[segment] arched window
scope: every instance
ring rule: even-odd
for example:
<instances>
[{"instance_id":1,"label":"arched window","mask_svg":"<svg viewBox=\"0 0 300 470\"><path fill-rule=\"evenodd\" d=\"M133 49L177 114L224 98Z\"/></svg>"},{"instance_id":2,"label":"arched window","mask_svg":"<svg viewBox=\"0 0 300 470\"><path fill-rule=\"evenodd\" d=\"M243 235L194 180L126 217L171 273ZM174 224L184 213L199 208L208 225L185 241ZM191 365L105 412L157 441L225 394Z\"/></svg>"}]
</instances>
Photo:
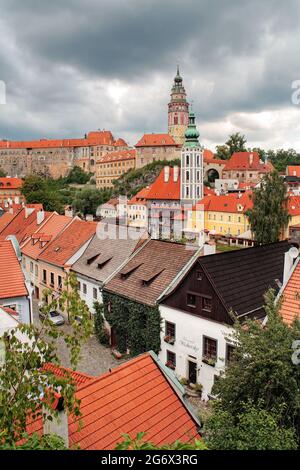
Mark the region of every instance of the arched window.
<instances>
[{"instance_id":1,"label":"arched window","mask_svg":"<svg viewBox=\"0 0 300 470\"><path fill-rule=\"evenodd\" d=\"M200 164L200 157L201 156L197 155L197 166L201 165Z\"/></svg>"},{"instance_id":2,"label":"arched window","mask_svg":"<svg viewBox=\"0 0 300 470\"><path fill-rule=\"evenodd\" d=\"M186 155L186 165L189 165L190 159L189 160L189 155Z\"/></svg>"},{"instance_id":3,"label":"arched window","mask_svg":"<svg viewBox=\"0 0 300 470\"><path fill-rule=\"evenodd\" d=\"M189 181L190 178L188 177L190 177L189 172L190 171L186 171L186 181Z\"/></svg>"}]
</instances>

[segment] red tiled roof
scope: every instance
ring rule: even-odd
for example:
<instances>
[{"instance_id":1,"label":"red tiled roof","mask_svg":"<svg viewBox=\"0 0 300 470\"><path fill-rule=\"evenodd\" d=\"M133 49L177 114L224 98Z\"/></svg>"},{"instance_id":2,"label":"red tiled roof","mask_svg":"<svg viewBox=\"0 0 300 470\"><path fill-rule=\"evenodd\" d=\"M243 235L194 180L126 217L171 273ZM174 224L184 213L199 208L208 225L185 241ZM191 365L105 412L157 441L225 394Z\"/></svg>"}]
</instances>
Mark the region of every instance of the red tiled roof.
<instances>
[{"instance_id":1,"label":"red tiled roof","mask_svg":"<svg viewBox=\"0 0 300 470\"><path fill-rule=\"evenodd\" d=\"M0 299L16 297L28 296L28 292L26 287L23 273L12 243L10 240L0 240Z\"/></svg>"},{"instance_id":2,"label":"red tiled roof","mask_svg":"<svg viewBox=\"0 0 300 470\"><path fill-rule=\"evenodd\" d=\"M153 199L180 200L180 167L178 173L178 178L176 182L174 182L174 168L169 168L169 172L170 170L168 182L165 182L164 177L164 168L161 172L157 178L151 186L146 199L152 200Z\"/></svg>"},{"instance_id":3,"label":"red tiled roof","mask_svg":"<svg viewBox=\"0 0 300 470\"><path fill-rule=\"evenodd\" d=\"M22 253L27 256L31 257L33 259L37 259L40 254L45 250L49 243L42 247L38 240L48 242L55 238L72 220L68 217L60 215L56 213L52 213L48 219L44 222L38 230L33 233L29 240L23 245L22 249ZM32 239L36 239L37 241L33 246Z\"/></svg>"},{"instance_id":4,"label":"red tiled roof","mask_svg":"<svg viewBox=\"0 0 300 470\"><path fill-rule=\"evenodd\" d=\"M87 138L69 139L61 139L51 140L45 139L30 141L0 141L0 148L18 149L39 148L47 148L70 147L75 147L99 145L108 145L113 146L115 142L112 133L109 131L91 131L87 136Z\"/></svg>"},{"instance_id":5,"label":"red tiled roof","mask_svg":"<svg viewBox=\"0 0 300 470\"><path fill-rule=\"evenodd\" d=\"M282 296L283 298L280 312L282 316L285 323L291 325L296 318L300 318L300 300L299 296L300 276L300 265L299 260L296 266L289 279L283 291Z\"/></svg>"},{"instance_id":6,"label":"red tiled roof","mask_svg":"<svg viewBox=\"0 0 300 470\"><path fill-rule=\"evenodd\" d=\"M131 160L136 158L136 152L135 148L130 150L124 150L107 153L106 155L95 163L97 164L101 164L111 162L123 161L127 160Z\"/></svg>"},{"instance_id":7,"label":"red tiled roof","mask_svg":"<svg viewBox=\"0 0 300 470\"><path fill-rule=\"evenodd\" d=\"M289 215L294 216L300 215L300 196L290 196L288 199L288 209Z\"/></svg>"},{"instance_id":8,"label":"red tiled roof","mask_svg":"<svg viewBox=\"0 0 300 470\"><path fill-rule=\"evenodd\" d=\"M259 155L257 152L237 152L232 155L230 159L226 161L226 164L223 171L230 170L254 170L262 172L269 172L273 170L273 165L269 162L265 163L261 163Z\"/></svg>"},{"instance_id":9,"label":"red tiled roof","mask_svg":"<svg viewBox=\"0 0 300 470\"><path fill-rule=\"evenodd\" d=\"M5 228L12 220L14 217L14 215L9 213L10 212L5 212L0 218L0 235Z\"/></svg>"},{"instance_id":10,"label":"red tiled roof","mask_svg":"<svg viewBox=\"0 0 300 470\"><path fill-rule=\"evenodd\" d=\"M21 189L22 185L23 187L23 182L21 179L17 178L0 177L0 190L7 189L12 190Z\"/></svg>"},{"instance_id":11,"label":"red tiled roof","mask_svg":"<svg viewBox=\"0 0 300 470\"><path fill-rule=\"evenodd\" d=\"M116 147L121 147L128 146L127 142L124 139L120 138L119 139L118 138L114 144Z\"/></svg>"},{"instance_id":12,"label":"red tiled roof","mask_svg":"<svg viewBox=\"0 0 300 470\"><path fill-rule=\"evenodd\" d=\"M71 223L48 245L38 258L43 261L48 262L54 265L64 266L71 257L96 233L97 223L93 222L88 222L77 219L73 219Z\"/></svg>"},{"instance_id":13,"label":"red tiled roof","mask_svg":"<svg viewBox=\"0 0 300 470\"><path fill-rule=\"evenodd\" d=\"M143 205L147 204L147 200L149 192L150 192L151 186L147 186L147 187L140 190L136 195L132 197L132 199L128 201L128 205L139 204L143 204Z\"/></svg>"},{"instance_id":14,"label":"red tiled roof","mask_svg":"<svg viewBox=\"0 0 300 470\"><path fill-rule=\"evenodd\" d=\"M122 435L126 433L134 438L138 432L146 432L146 439L158 446L172 443L176 441L189 442L200 438L197 428L197 423L177 394L156 362L148 352L139 356L86 384L78 387L76 398L80 400L81 417L69 417L69 446L79 445L81 450L113 450L122 439ZM28 426L27 430L29 434L42 431L42 421L40 417ZM83 426L78 427L80 421Z\"/></svg>"},{"instance_id":15,"label":"red tiled roof","mask_svg":"<svg viewBox=\"0 0 300 470\"><path fill-rule=\"evenodd\" d=\"M299 178L300 178L300 165L296 165L290 166L292 165L288 166L287 167L287 176L295 176Z\"/></svg>"},{"instance_id":16,"label":"red tiled roof","mask_svg":"<svg viewBox=\"0 0 300 470\"><path fill-rule=\"evenodd\" d=\"M45 370L51 372L57 376L62 378L67 377L70 375L78 387L86 384L92 382L90 381L95 380L95 377L85 374L81 372L75 371L71 369L62 367L51 363L48 363L43 366L43 370Z\"/></svg>"},{"instance_id":17,"label":"red tiled roof","mask_svg":"<svg viewBox=\"0 0 300 470\"><path fill-rule=\"evenodd\" d=\"M177 145L173 138L168 134L144 134L144 135L138 142L135 146L136 147L146 147L165 146L175 146Z\"/></svg>"},{"instance_id":18,"label":"red tiled roof","mask_svg":"<svg viewBox=\"0 0 300 470\"><path fill-rule=\"evenodd\" d=\"M202 205L205 211L225 212L234 213L243 213L252 208L253 206L252 195L252 191L247 191L249 192L245 192L239 196L239 195L235 193L231 193L224 195L209 195L198 201L194 208L195 209ZM243 209L238 210L239 206Z\"/></svg>"},{"instance_id":19,"label":"red tiled roof","mask_svg":"<svg viewBox=\"0 0 300 470\"><path fill-rule=\"evenodd\" d=\"M38 227L37 220L37 211L33 210L28 216L25 207L18 212L14 215L10 222L1 231L0 227L0 234L2 238L10 235L14 235L17 239L20 244L23 241L25 236L29 236L36 231ZM50 214L49 212L45 212L45 218L44 220L48 218Z\"/></svg>"}]
</instances>

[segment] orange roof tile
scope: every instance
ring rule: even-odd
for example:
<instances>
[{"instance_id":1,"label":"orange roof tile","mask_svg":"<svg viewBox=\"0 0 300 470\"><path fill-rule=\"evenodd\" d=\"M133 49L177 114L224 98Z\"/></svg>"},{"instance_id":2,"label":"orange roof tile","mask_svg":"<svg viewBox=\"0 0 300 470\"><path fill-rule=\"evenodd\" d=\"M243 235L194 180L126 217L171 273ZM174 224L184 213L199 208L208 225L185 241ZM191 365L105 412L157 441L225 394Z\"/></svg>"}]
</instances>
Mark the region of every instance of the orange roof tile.
<instances>
[{"instance_id":1,"label":"orange roof tile","mask_svg":"<svg viewBox=\"0 0 300 470\"><path fill-rule=\"evenodd\" d=\"M136 152L135 148L130 150L124 150L107 153L106 155L95 163L97 164L105 164L103 163L122 161L135 159L136 157Z\"/></svg>"},{"instance_id":2,"label":"orange roof tile","mask_svg":"<svg viewBox=\"0 0 300 470\"><path fill-rule=\"evenodd\" d=\"M173 138L168 134L144 134L144 135L138 142L135 146L136 147L146 147L165 146L175 146L177 145Z\"/></svg>"},{"instance_id":3,"label":"orange roof tile","mask_svg":"<svg viewBox=\"0 0 300 470\"><path fill-rule=\"evenodd\" d=\"M252 208L253 206L252 195L252 191L247 191L240 195L236 193L231 193L224 195L209 195L198 201L194 208L195 209L202 205L205 211L225 212L234 213L243 213ZM238 210L240 206L241 210Z\"/></svg>"},{"instance_id":4,"label":"orange roof tile","mask_svg":"<svg viewBox=\"0 0 300 470\"><path fill-rule=\"evenodd\" d=\"M23 273L13 245L10 240L0 240L0 299L16 297L28 296L28 292L26 287Z\"/></svg>"},{"instance_id":5,"label":"orange roof tile","mask_svg":"<svg viewBox=\"0 0 300 470\"><path fill-rule=\"evenodd\" d=\"M71 223L52 241L40 255L37 259L54 264L52 265L64 266L71 257L96 233L97 223L93 222L88 222L77 219L73 219Z\"/></svg>"},{"instance_id":6,"label":"orange roof tile","mask_svg":"<svg viewBox=\"0 0 300 470\"><path fill-rule=\"evenodd\" d=\"M290 176L295 176L299 178L300 178L300 165L291 165L287 166L287 175Z\"/></svg>"},{"instance_id":7,"label":"orange roof tile","mask_svg":"<svg viewBox=\"0 0 300 470\"><path fill-rule=\"evenodd\" d=\"M286 285L283 290L282 297L282 303L280 312L282 316L285 323L291 325L296 318L300 318L300 300L299 296L300 276L300 264L298 260L297 263Z\"/></svg>"},{"instance_id":8,"label":"orange roof tile","mask_svg":"<svg viewBox=\"0 0 300 470\"><path fill-rule=\"evenodd\" d=\"M81 372L75 371L71 369L62 367L51 363L48 363L43 366L43 370L45 370L49 372L51 372L55 375L62 378L66 377L70 374L76 385L79 386L89 383L93 380L95 380L95 377L85 374Z\"/></svg>"},{"instance_id":9,"label":"orange roof tile","mask_svg":"<svg viewBox=\"0 0 300 470\"><path fill-rule=\"evenodd\" d=\"M36 231L38 227L37 220L37 212L34 208L30 213L24 208L23 208L15 214L11 220L2 230L0 228L0 233L1 237L6 237L10 235L14 235L17 239L20 244L23 241L25 236L29 236ZM49 217L50 213L45 211L45 220Z\"/></svg>"},{"instance_id":10,"label":"orange roof tile","mask_svg":"<svg viewBox=\"0 0 300 470\"><path fill-rule=\"evenodd\" d=\"M0 177L0 190L7 189L14 190L19 189L23 186L23 182L21 179L17 178Z\"/></svg>"},{"instance_id":11,"label":"orange roof tile","mask_svg":"<svg viewBox=\"0 0 300 470\"><path fill-rule=\"evenodd\" d=\"M146 433L146 438L158 446L172 443L177 440L184 442L189 442L200 438L197 428L198 424L149 352L133 359L90 382L78 387L76 396L80 401L81 416L77 419L73 416L69 417L69 446L79 445L81 450L113 450L122 439L123 434L128 434L133 438L141 431ZM40 417L28 426L27 430L29 434L42 431L42 421ZM77 425L82 422L81 428Z\"/></svg>"},{"instance_id":12,"label":"orange roof tile","mask_svg":"<svg viewBox=\"0 0 300 470\"><path fill-rule=\"evenodd\" d=\"M257 152L237 152L232 155L230 159L226 161L226 164L223 171L230 170L256 170L262 172L269 172L273 170L273 165L269 162L265 163L261 163L259 155Z\"/></svg>"},{"instance_id":13,"label":"orange roof tile","mask_svg":"<svg viewBox=\"0 0 300 470\"><path fill-rule=\"evenodd\" d=\"M134 196L128 201L128 205L139 204L143 204L143 205L147 204L147 201L148 195L151 189L151 185L144 188L142 189Z\"/></svg>"},{"instance_id":14,"label":"orange roof tile","mask_svg":"<svg viewBox=\"0 0 300 470\"><path fill-rule=\"evenodd\" d=\"M9 213L10 212L5 212L0 218L0 235L5 228L12 220L14 217L14 215Z\"/></svg>"},{"instance_id":15,"label":"orange roof tile","mask_svg":"<svg viewBox=\"0 0 300 470\"><path fill-rule=\"evenodd\" d=\"M71 223L72 219L68 217L60 215L56 213L52 213L48 219L35 231L22 247L22 254L26 255L33 259L37 259L41 253L45 250L49 243L43 245L39 242L49 242L57 236L67 225ZM32 243L33 239L37 240L35 244Z\"/></svg>"},{"instance_id":16,"label":"orange roof tile","mask_svg":"<svg viewBox=\"0 0 300 470\"><path fill-rule=\"evenodd\" d=\"M164 177L164 168L161 172L157 178L151 186L146 199L152 200L153 199L180 200L180 169L179 171L178 178L176 182L174 182L174 168L170 168L170 170L168 182L165 182Z\"/></svg>"},{"instance_id":17,"label":"orange roof tile","mask_svg":"<svg viewBox=\"0 0 300 470\"><path fill-rule=\"evenodd\" d=\"M290 196L288 199L288 209L289 215L293 216L300 215L300 196Z\"/></svg>"}]
</instances>

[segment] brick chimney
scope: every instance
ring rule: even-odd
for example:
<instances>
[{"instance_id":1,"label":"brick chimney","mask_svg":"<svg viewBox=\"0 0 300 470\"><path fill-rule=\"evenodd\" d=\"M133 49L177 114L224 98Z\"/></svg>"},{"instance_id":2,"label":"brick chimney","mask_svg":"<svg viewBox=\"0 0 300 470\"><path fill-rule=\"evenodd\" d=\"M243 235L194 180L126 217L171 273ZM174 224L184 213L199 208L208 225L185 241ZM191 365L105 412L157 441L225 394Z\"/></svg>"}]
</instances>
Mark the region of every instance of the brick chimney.
<instances>
[{"instance_id":1,"label":"brick chimney","mask_svg":"<svg viewBox=\"0 0 300 470\"><path fill-rule=\"evenodd\" d=\"M165 183L169 182L170 172L170 168L169 166L165 166L164 169L164 181Z\"/></svg>"},{"instance_id":2,"label":"brick chimney","mask_svg":"<svg viewBox=\"0 0 300 470\"><path fill-rule=\"evenodd\" d=\"M60 396L58 396L52 407L58 413L57 417L49 413L49 410L44 407L44 411L46 415L43 419L44 419L43 424L43 434L56 434L62 438L67 448L69 447L69 436L68 421L68 417L66 412L64 408L64 399ZM47 419L48 416L51 416L52 420Z\"/></svg>"},{"instance_id":3,"label":"brick chimney","mask_svg":"<svg viewBox=\"0 0 300 470\"><path fill-rule=\"evenodd\" d=\"M253 153L250 153L249 156L249 165L252 166L253 162Z\"/></svg>"}]
</instances>

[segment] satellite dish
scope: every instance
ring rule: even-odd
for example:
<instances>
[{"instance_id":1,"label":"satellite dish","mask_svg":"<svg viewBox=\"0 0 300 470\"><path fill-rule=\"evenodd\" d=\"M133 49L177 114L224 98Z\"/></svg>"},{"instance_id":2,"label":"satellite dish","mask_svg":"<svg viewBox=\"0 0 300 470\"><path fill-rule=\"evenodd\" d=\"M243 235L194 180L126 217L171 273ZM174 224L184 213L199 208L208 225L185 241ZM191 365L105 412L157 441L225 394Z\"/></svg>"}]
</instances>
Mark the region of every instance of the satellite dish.
<instances>
[{"instance_id":1,"label":"satellite dish","mask_svg":"<svg viewBox=\"0 0 300 470\"><path fill-rule=\"evenodd\" d=\"M290 257L293 259L296 259L297 258L299 254L299 250L295 247L291 247L288 252Z\"/></svg>"}]
</instances>

